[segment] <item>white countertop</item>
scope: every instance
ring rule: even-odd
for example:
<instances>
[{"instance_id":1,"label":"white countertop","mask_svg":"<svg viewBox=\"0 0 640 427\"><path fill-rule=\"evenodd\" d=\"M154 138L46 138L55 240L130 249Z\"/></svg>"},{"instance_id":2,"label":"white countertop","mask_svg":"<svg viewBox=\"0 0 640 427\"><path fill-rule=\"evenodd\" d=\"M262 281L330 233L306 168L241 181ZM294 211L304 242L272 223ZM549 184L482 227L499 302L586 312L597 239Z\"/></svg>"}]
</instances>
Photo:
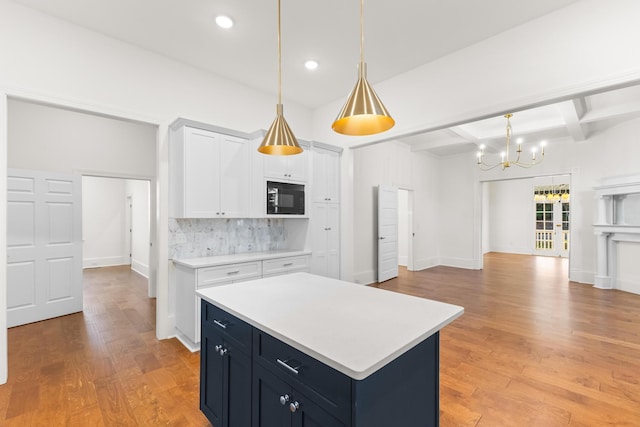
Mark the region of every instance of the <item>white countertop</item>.
<instances>
[{"instance_id":1,"label":"white countertop","mask_svg":"<svg viewBox=\"0 0 640 427\"><path fill-rule=\"evenodd\" d=\"M203 289L196 292L200 297L256 327L356 380L363 379L435 333L461 315L464 311L462 307L305 273L295 273L287 275Z\"/></svg>"},{"instance_id":2,"label":"white countertop","mask_svg":"<svg viewBox=\"0 0 640 427\"><path fill-rule=\"evenodd\" d=\"M234 255L224 255L183 259L173 259L173 263L191 268L196 268L216 266L251 261L272 259L284 257L309 255L311 251L276 250L278 251L253 252L233 254Z\"/></svg>"}]
</instances>

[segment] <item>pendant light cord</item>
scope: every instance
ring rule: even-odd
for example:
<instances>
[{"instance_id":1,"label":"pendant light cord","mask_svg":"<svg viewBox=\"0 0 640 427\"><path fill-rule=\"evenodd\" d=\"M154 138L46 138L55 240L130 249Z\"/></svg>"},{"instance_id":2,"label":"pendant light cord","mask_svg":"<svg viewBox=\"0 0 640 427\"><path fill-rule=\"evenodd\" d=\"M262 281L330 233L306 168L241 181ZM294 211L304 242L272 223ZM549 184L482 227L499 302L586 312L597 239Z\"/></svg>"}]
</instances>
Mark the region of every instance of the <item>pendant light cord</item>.
<instances>
[{"instance_id":1,"label":"pendant light cord","mask_svg":"<svg viewBox=\"0 0 640 427\"><path fill-rule=\"evenodd\" d=\"M281 0L277 0L277 10L278 14L277 25L277 30L278 52L278 104L282 104L282 81L281 46Z\"/></svg>"},{"instance_id":2,"label":"pendant light cord","mask_svg":"<svg viewBox=\"0 0 640 427\"><path fill-rule=\"evenodd\" d=\"M365 66L364 65L364 15L363 11L364 7L364 0L361 0L360 3L360 57L361 67Z\"/></svg>"}]
</instances>

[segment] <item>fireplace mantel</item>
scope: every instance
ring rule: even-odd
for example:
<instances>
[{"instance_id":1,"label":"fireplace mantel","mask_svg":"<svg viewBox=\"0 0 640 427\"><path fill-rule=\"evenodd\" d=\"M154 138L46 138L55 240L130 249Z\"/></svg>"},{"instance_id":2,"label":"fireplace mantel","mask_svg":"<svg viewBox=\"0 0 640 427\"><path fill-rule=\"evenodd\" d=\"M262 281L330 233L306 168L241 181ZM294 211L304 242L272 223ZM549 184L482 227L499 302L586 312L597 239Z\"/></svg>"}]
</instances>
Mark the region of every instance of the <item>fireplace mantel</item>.
<instances>
[{"instance_id":1,"label":"fireplace mantel","mask_svg":"<svg viewBox=\"0 0 640 427\"><path fill-rule=\"evenodd\" d=\"M603 289L614 289L616 273L616 248L617 242L635 242L640 243L640 175L604 178L601 185L594 188L597 199L597 223L593 225L594 232L597 236L597 273L594 280L594 286Z\"/></svg>"}]
</instances>

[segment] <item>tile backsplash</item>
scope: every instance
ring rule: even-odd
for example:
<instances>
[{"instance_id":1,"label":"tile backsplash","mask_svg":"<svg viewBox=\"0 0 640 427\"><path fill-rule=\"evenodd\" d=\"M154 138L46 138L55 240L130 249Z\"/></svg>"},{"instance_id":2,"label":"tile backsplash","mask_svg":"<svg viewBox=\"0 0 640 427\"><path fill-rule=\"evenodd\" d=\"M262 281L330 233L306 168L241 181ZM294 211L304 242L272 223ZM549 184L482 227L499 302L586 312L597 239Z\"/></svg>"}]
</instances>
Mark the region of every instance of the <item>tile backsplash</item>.
<instances>
[{"instance_id":1,"label":"tile backsplash","mask_svg":"<svg viewBox=\"0 0 640 427\"><path fill-rule=\"evenodd\" d=\"M273 250L286 249L286 233L283 219L181 219L169 218L169 258L189 258Z\"/></svg>"}]
</instances>

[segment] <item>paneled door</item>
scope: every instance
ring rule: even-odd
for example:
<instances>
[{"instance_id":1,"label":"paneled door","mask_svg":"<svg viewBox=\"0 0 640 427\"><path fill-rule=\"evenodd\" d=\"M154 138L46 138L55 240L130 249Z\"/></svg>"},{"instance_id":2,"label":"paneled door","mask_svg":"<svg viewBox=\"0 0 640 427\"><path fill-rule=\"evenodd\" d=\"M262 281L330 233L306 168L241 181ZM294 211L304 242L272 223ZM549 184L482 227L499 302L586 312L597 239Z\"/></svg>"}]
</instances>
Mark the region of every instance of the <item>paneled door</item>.
<instances>
[{"instance_id":1,"label":"paneled door","mask_svg":"<svg viewBox=\"0 0 640 427\"><path fill-rule=\"evenodd\" d=\"M394 187L379 185L378 190L378 282L382 282L398 276L398 189Z\"/></svg>"},{"instance_id":2,"label":"paneled door","mask_svg":"<svg viewBox=\"0 0 640 427\"><path fill-rule=\"evenodd\" d=\"M81 176L75 175L36 171L10 169L8 173L7 238L7 325L11 327L82 311L82 253L81 202Z\"/></svg>"}]
</instances>

